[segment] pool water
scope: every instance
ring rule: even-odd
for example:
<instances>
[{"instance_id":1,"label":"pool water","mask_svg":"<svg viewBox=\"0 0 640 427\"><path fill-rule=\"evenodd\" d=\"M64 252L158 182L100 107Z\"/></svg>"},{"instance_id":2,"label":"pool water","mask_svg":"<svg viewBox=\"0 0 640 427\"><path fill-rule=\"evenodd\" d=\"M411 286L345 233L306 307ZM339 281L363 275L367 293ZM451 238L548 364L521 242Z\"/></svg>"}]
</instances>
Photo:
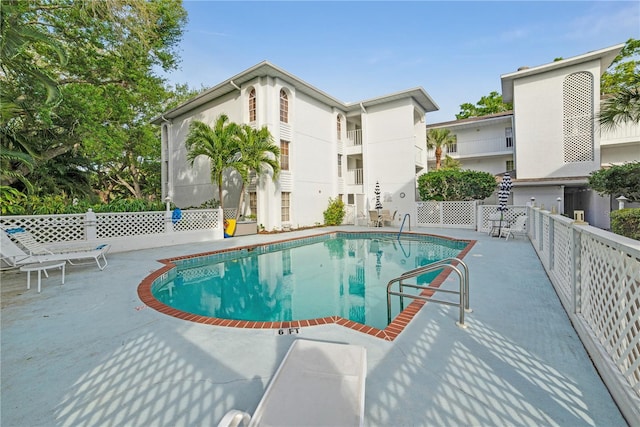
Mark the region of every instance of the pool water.
<instances>
[{"instance_id":1,"label":"pool water","mask_svg":"<svg viewBox=\"0 0 640 427\"><path fill-rule=\"evenodd\" d=\"M271 322L312 319L337 316L380 329L387 327L387 310L386 287L389 281L407 271L445 258L454 257L464 248L466 242L452 241L431 236L397 239L392 235L368 233L364 238L356 233L337 233L328 235L206 256L177 261L177 267L152 287L152 293L161 302L178 310L199 315L228 319ZM440 271L434 271L418 277L417 282L424 284L430 282ZM394 297L393 317L399 312L398 298Z\"/></svg>"}]
</instances>

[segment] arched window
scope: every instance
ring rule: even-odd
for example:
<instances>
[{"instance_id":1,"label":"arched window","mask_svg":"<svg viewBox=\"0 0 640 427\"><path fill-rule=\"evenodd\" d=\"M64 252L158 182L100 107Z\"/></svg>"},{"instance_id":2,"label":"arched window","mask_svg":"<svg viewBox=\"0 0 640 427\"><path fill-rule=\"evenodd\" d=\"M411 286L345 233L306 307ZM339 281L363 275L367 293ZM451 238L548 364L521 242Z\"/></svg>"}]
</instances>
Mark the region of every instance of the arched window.
<instances>
[{"instance_id":1,"label":"arched window","mask_svg":"<svg viewBox=\"0 0 640 427\"><path fill-rule=\"evenodd\" d=\"M341 127L342 129L341 117L339 114L337 117L336 125L337 135L337 139L340 140L341 140Z\"/></svg>"},{"instance_id":2,"label":"arched window","mask_svg":"<svg viewBox=\"0 0 640 427\"><path fill-rule=\"evenodd\" d=\"M281 89L280 94L280 121L284 123L288 123L288 97L286 91L283 89Z\"/></svg>"},{"instance_id":3,"label":"arched window","mask_svg":"<svg viewBox=\"0 0 640 427\"><path fill-rule=\"evenodd\" d=\"M256 92L254 88L252 88L249 93L249 121L252 122L256 121Z\"/></svg>"}]
</instances>

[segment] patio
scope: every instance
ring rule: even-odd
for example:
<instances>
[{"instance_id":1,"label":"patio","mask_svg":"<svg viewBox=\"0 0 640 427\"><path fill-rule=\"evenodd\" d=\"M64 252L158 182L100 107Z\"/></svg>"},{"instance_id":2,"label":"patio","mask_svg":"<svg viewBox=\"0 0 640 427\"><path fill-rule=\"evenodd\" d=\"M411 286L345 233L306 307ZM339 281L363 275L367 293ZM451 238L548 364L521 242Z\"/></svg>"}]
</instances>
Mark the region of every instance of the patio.
<instances>
[{"instance_id":1,"label":"patio","mask_svg":"<svg viewBox=\"0 0 640 427\"><path fill-rule=\"evenodd\" d=\"M455 326L457 308L428 303L392 343L333 324L301 328L299 335L279 335L273 330L223 328L180 320L145 307L138 298L137 286L149 273L161 267L159 259L315 233L314 229L278 235L253 235L217 241L109 254L109 266L102 273L93 266L68 268L64 286L56 270L42 284L42 293L26 289L26 274L15 271L2 272L1 350L2 373L1 426L213 426L232 407L252 413L276 368L294 339L301 338L365 345L368 352L368 373L366 385L365 425L590 426L623 426L627 425L587 355L530 243L522 238L506 241L470 230L430 228L416 231L478 241L464 259L470 270L470 306L474 311L466 317L468 330Z\"/></svg>"}]
</instances>

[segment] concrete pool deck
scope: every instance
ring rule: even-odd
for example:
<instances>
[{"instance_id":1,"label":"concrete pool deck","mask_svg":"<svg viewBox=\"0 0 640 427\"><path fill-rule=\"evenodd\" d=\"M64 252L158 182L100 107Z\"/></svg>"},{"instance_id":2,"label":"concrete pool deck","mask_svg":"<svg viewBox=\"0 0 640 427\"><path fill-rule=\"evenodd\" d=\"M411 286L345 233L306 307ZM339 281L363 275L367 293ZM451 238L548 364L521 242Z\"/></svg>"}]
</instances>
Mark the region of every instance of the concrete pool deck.
<instances>
[{"instance_id":1,"label":"concrete pool deck","mask_svg":"<svg viewBox=\"0 0 640 427\"><path fill-rule=\"evenodd\" d=\"M143 305L137 294L138 285L149 273L162 267L159 259L326 232L328 228L273 235L246 236L210 243L198 243L107 255L110 265L102 272L93 265L82 267L68 266L64 285L60 285L60 273L54 270L42 283L42 292L26 289L26 274L15 271L2 272L0 424L4 427L23 426L214 426L230 408L252 413L291 342L297 338L357 344L368 348L368 373L366 383L365 426L439 425L492 426L627 426L587 355L529 241L522 238L506 241L476 231L448 229L413 229L419 232L478 241L464 259L470 270L470 305L474 312L466 316L467 330L456 327L457 308L428 303L394 341L387 341L334 324L305 327L296 335L280 335L274 330L242 329L194 323L165 315ZM368 228L344 227L335 229L372 231Z\"/></svg>"}]
</instances>

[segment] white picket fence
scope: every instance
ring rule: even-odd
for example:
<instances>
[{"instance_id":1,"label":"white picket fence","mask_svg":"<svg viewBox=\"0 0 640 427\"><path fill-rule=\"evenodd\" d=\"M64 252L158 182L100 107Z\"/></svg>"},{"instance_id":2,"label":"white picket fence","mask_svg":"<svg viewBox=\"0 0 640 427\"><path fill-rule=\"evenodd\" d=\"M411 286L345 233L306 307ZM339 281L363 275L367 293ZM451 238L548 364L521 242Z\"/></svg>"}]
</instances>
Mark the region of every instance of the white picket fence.
<instances>
[{"instance_id":1,"label":"white picket fence","mask_svg":"<svg viewBox=\"0 0 640 427\"><path fill-rule=\"evenodd\" d=\"M580 225L568 218L535 208L528 208L528 235L562 303L582 341L614 399L630 425L640 425L640 242L586 225Z\"/></svg>"}]
</instances>

